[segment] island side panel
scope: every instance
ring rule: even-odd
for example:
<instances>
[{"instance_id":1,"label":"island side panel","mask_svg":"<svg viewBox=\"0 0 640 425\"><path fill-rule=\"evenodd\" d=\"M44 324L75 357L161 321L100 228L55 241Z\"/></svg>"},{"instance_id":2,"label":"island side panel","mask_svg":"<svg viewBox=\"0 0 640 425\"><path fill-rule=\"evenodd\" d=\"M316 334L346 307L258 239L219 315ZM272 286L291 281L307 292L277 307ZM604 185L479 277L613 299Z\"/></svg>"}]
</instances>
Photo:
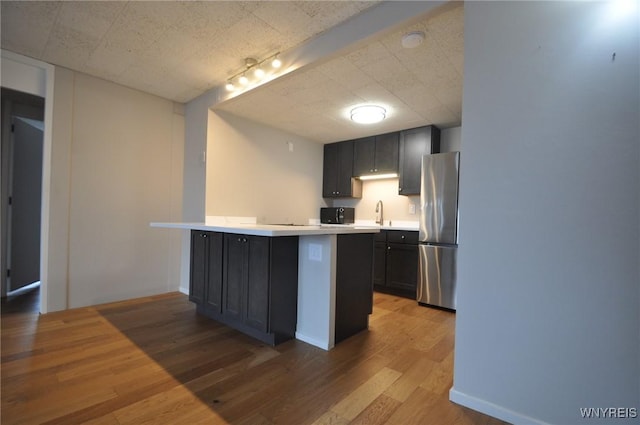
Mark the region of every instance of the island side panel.
<instances>
[{"instance_id":1,"label":"island side panel","mask_svg":"<svg viewBox=\"0 0 640 425\"><path fill-rule=\"evenodd\" d=\"M335 337L335 307L337 235L310 235L299 237L298 278L298 304L296 338L307 343L326 350L333 348Z\"/></svg>"},{"instance_id":2,"label":"island side panel","mask_svg":"<svg viewBox=\"0 0 640 425\"><path fill-rule=\"evenodd\" d=\"M374 246L374 234L344 234L337 237L336 291L335 300L335 343L339 343L345 339L368 328L369 316L372 312L373 292L373 268Z\"/></svg>"},{"instance_id":3,"label":"island side panel","mask_svg":"<svg viewBox=\"0 0 640 425\"><path fill-rule=\"evenodd\" d=\"M298 236L270 237L271 246L270 295L270 330L275 336L276 344L295 337L297 322L298 269L298 253L299 245Z\"/></svg>"}]
</instances>

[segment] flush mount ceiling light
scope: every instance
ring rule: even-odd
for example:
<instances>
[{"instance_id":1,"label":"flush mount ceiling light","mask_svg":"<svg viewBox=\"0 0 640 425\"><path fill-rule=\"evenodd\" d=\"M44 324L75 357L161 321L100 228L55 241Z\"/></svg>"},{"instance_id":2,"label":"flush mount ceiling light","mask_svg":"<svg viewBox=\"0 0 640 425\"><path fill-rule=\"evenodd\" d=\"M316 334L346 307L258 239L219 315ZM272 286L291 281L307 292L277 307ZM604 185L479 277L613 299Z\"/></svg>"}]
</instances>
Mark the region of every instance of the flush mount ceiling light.
<instances>
[{"instance_id":1,"label":"flush mount ceiling light","mask_svg":"<svg viewBox=\"0 0 640 425\"><path fill-rule=\"evenodd\" d=\"M377 123L385 119L386 115L386 111L383 107L375 105L364 105L353 108L350 113L351 120L357 123L362 124L370 124Z\"/></svg>"},{"instance_id":2,"label":"flush mount ceiling light","mask_svg":"<svg viewBox=\"0 0 640 425\"><path fill-rule=\"evenodd\" d=\"M403 35L401 42L402 46L409 49L417 47L425 40L425 33L421 31L413 31Z\"/></svg>"}]
</instances>

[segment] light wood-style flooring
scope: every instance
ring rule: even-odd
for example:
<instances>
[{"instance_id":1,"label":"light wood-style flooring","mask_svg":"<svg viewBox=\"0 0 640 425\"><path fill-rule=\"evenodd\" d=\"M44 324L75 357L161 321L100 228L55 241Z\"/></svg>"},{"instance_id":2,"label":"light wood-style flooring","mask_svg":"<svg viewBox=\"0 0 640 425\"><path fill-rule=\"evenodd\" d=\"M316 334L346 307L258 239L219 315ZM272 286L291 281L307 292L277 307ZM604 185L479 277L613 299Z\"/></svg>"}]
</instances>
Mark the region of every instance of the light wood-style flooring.
<instances>
[{"instance_id":1,"label":"light wood-style flooring","mask_svg":"<svg viewBox=\"0 0 640 425\"><path fill-rule=\"evenodd\" d=\"M77 424L251 424L331 424L466 425L475 424L496 425L505 423L449 402L448 395L452 380L455 314L418 306L414 301L376 293L370 329L346 340L328 352L294 340L272 348L208 319L197 316L194 307L183 294L171 293L163 295L43 315L34 313L38 295L27 296L25 303L15 300L3 301L1 321L1 425L26 424L68 425Z\"/></svg>"}]
</instances>

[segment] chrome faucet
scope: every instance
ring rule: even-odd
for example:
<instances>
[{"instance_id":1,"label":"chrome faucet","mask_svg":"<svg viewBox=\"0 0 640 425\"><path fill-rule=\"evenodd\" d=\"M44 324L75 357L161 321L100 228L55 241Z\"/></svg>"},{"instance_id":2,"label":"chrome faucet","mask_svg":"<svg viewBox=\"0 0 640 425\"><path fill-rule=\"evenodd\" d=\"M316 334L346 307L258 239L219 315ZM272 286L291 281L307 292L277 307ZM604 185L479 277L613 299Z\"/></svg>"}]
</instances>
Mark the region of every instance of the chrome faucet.
<instances>
[{"instance_id":1,"label":"chrome faucet","mask_svg":"<svg viewBox=\"0 0 640 425\"><path fill-rule=\"evenodd\" d=\"M379 200L376 205L376 210L375 208L376 216L376 224L380 224L382 227L383 223L383 201Z\"/></svg>"}]
</instances>

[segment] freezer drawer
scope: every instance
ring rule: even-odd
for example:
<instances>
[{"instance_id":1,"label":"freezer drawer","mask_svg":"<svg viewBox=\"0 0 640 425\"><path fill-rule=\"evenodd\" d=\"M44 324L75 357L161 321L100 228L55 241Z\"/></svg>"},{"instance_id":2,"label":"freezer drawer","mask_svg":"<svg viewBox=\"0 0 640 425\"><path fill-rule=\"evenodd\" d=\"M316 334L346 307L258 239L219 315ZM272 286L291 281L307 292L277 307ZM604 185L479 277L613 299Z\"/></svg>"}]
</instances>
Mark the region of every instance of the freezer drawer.
<instances>
[{"instance_id":1,"label":"freezer drawer","mask_svg":"<svg viewBox=\"0 0 640 425\"><path fill-rule=\"evenodd\" d=\"M457 247L453 246L442 246L419 244L419 270L417 294L417 302L456 310L456 263Z\"/></svg>"}]
</instances>

